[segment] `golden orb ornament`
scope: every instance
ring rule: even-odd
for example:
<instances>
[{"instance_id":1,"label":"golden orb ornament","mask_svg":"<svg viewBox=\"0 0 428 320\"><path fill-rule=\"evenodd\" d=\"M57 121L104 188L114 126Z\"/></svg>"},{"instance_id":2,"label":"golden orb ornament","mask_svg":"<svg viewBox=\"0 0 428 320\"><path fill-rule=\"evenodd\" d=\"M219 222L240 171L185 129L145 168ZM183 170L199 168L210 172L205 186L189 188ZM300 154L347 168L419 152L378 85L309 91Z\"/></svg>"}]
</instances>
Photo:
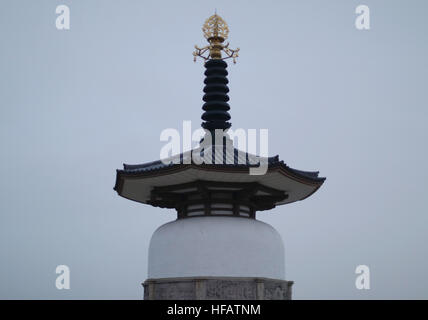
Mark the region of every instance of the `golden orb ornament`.
<instances>
[{"instance_id":1,"label":"golden orb ornament","mask_svg":"<svg viewBox=\"0 0 428 320\"><path fill-rule=\"evenodd\" d=\"M204 35L207 40L214 37L219 37L223 39L223 41L227 39L229 31L227 23L219 16L216 14L214 14L206 20L202 28Z\"/></svg>"},{"instance_id":2,"label":"golden orb ornament","mask_svg":"<svg viewBox=\"0 0 428 320\"><path fill-rule=\"evenodd\" d=\"M194 60L195 62L198 56L205 60L214 59L219 59L223 60L227 59L232 58L234 63L236 63L236 58L238 57L239 47L235 50L229 48L229 43L224 45L223 42L228 38L229 29L227 23L219 16L215 12L215 14L208 18L205 22L202 28L203 33L205 37L210 44L200 49L196 44L194 49L197 49L193 52ZM224 53L225 57L222 57L222 53Z\"/></svg>"}]
</instances>

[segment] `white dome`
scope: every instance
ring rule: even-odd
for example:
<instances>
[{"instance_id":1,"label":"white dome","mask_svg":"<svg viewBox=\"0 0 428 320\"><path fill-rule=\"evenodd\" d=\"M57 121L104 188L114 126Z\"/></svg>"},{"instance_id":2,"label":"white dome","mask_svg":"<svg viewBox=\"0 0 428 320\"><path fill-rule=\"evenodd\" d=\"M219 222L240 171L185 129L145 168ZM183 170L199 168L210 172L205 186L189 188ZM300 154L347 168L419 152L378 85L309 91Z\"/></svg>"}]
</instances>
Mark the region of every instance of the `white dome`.
<instances>
[{"instance_id":1,"label":"white dome","mask_svg":"<svg viewBox=\"0 0 428 320\"><path fill-rule=\"evenodd\" d=\"M205 216L180 219L160 226L154 233L150 241L148 271L148 278L191 277L207 276L254 277L262 277L278 279L284 279L285 275L284 266L284 247L279 233L271 226L258 220L238 217L209 217Z\"/></svg>"}]
</instances>

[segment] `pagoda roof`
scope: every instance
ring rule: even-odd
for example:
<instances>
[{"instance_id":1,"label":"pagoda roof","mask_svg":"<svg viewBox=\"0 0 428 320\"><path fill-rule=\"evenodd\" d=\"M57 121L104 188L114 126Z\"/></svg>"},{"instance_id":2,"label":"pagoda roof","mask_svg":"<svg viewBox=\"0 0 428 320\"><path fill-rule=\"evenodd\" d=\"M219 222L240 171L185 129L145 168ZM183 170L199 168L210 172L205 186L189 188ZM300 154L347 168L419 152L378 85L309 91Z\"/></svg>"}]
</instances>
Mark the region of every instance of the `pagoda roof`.
<instances>
[{"instance_id":1,"label":"pagoda roof","mask_svg":"<svg viewBox=\"0 0 428 320\"><path fill-rule=\"evenodd\" d=\"M203 149L194 149L162 161L161 160L140 164L124 164L122 170L117 170L116 182L114 188L120 196L139 202L150 204L151 191L156 187L160 187L199 181L208 181L228 183L243 182L255 182L268 187L284 191L289 196L275 205L280 205L305 199L314 193L324 182L325 178L319 176L319 171L303 171L292 168L287 165L277 156L262 158L267 164L267 172L262 175L249 175L249 169L260 165L253 165L255 159L261 158L234 148L233 152L223 152L223 158L219 160L214 147L212 147L212 164L195 164L191 158L193 152L199 152L203 155Z\"/></svg>"}]
</instances>

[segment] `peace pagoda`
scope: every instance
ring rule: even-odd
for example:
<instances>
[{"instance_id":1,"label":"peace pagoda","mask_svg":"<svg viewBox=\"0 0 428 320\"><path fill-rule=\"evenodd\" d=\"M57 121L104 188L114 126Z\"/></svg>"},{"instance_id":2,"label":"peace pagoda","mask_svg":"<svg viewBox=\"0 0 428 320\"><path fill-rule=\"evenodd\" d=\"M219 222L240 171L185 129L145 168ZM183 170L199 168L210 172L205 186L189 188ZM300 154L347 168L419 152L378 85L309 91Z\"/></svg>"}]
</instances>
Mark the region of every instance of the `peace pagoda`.
<instances>
[{"instance_id":1,"label":"peace pagoda","mask_svg":"<svg viewBox=\"0 0 428 320\"><path fill-rule=\"evenodd\" d=\"M200 57L204 60L205 71L202 122L205 135L196 149L164 159L142 164L124 164L123 169L118 170L114 190L122 197L155 207L175 209L176 219L159 227L154 233L150 241L148 261L148 278L144 283L144 299L237 299L256 300L291 299L293 281L285 280L285 267L284 246L280 235L271 225L257 220L257 215L262 214L275 207L306 199L319 189L325 180L316 173L289 168L279 157L261 157L235 148L227 132L231 126L229 110L227 58L235 61L240 49L232 50L225 41L228 37L229 30L225 21L216 14L207 19L202 29L208 45L201 48L195 46L194 58ZM264 162L268 168L264 174L250 174L256 165ZM222 136L217 140L219 131Z\"/></svg>"}]
</instances>

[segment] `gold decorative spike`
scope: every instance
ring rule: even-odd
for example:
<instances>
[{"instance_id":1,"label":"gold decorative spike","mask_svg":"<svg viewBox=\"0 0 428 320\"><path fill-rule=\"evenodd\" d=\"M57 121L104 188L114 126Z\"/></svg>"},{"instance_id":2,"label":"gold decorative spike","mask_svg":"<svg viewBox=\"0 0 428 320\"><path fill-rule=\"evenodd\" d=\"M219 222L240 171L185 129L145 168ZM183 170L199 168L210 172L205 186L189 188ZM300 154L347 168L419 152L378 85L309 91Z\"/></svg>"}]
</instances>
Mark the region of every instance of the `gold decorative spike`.
<instances>
[{"instance_id":1,"label":"gold decorative spike","mask_svg":"<svg viewBox=\"0 0 428 320\"><path fill-rule=\"evenodd\" d=\"M195 62L198 56L205 60L214 59L219 59L223 60L227 59L232 58L234 63L236 63L236 58L238 57L239 47L235 50L229 48L229 42L225 45L222 43L227 39L229 31L227 23L219 16L216 13L206 20L202 28L205 37L209 43L207 46L200 48L195 44L195 49L197 49L193 52L194 60ZM225 57L222 57L222 51L225 55Z\"/></svg>"}]
</instances>

